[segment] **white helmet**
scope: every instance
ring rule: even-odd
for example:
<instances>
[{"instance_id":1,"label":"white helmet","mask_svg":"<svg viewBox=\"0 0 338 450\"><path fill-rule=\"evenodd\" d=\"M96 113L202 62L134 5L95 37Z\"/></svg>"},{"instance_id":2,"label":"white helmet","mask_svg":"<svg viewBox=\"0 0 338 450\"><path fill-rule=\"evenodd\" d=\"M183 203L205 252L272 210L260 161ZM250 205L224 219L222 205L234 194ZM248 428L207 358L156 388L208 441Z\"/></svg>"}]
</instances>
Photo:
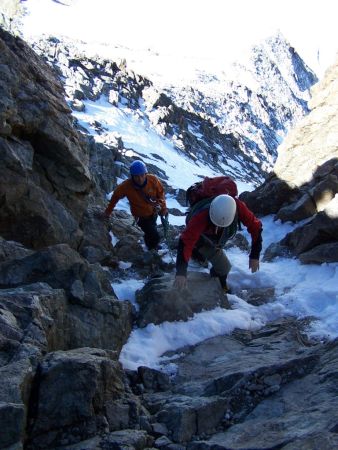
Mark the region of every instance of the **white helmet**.
<instances>
[{"instance_id":1,"label":"white helmet","mask_svg":"<svg viewBox=\"0 0 338 450\"><path fill-rule=\"evenodd\" d=\"M214 225L221 227L226 227L230 225L233 221L235 217L236 211L236 203L233 197L224 194L218 196L213 199L210 205L209 214L210 218Z\"/></svg>"}]
</instances>

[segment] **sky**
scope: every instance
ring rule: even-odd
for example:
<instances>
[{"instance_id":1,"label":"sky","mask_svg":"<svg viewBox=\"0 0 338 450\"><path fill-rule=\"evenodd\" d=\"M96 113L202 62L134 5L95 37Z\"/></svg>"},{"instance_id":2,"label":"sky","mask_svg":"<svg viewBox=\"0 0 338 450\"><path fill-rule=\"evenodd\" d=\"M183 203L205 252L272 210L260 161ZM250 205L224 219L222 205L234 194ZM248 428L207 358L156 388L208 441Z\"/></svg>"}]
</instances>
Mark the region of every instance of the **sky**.
<instances>
[{"instance_id":1,"label":"sky","mask_svg":"<svg viewBox=\"0 0 338 450\"><path fill-rule=\"evenodd\" d=\"M336 0L286 0L282 1L266 0L172 0L168 1L150 0L126 0L122 1L110 0L59 0L26 0L24 4L30 13L25 20L25 33L60 33L86 41L104 42L113 45L122 45L127 47L149 49L163 53L203 58L207 61L213 59L233 61L242 53L265 38L280 30L299 53L312 70L320 76L327 67L334 62L338 47L338 29L336 21L338 7Z\"/></svg>"},{"instance_id":2,"label":"sky","mask_svg":"<svg viewBox=\"0 0 338 450\"><path fill-rule=\"evenodd\" d=\"M271 262L261 262L260 271L252 275L248 268L248 255L237 248L234 248L226 252L233 266L228 278L230 288L235 292L252 288L275 288L275 298L273 302L257 307L250 305L236 295L228 295L233 310L225 310L221 308L196 314L187 322L166 322L160 325L150 324L143 329L135 328L121 352L120 360L124 368L135 369L141 365L165 371L171 375L175 373L175 362L169 363L163 354L217 335L229 334L236 328L247 330L255 330L276 319L289 316L300 318L311 316L316 318L307 330L308 337L321 341L329 340L338 337L338 263L315 265L301 265L297 259L278 258ZM201 163L197 165L178 153L173 146L172 142L159 135L149 122L142 120L130 110L122 105L115 107L102 99L98 102L85 101L85 112L73 112L80 124L99 141L99 137L90 124L96 120L104 125L106 132L119 134L131 155L139 157L147 163L154 163L167 174L169 185L185 189L196 180L199 174L211 176L214 174L211 169ZM263 252L272 242L277 242L295 228L295 224L276 222L272 216L263 217ZM132 278L121 283L116 282L111 285L120 302L130 300L136 308L135 291L143 287L145 280ZM168 207L187 211L173 197L166 195ZM170 213L169 222L173 225L184 225L184 216L174 216ZM128 202L124 199L117 204L116 209L129 210ZM120 261L120 268L127 271L131 266L130 261ZM253 189L249 184L239 183L239 192ZM164 248L162 258L167 261L175 257L174 253L166 253ZM207 270L190 263L188 271ZM154 148L164 159L154 160ZM117 238L111 233L112 246L117 244ZM230 174L232 169L228 167Z\"/></svg>"}]
</instances>

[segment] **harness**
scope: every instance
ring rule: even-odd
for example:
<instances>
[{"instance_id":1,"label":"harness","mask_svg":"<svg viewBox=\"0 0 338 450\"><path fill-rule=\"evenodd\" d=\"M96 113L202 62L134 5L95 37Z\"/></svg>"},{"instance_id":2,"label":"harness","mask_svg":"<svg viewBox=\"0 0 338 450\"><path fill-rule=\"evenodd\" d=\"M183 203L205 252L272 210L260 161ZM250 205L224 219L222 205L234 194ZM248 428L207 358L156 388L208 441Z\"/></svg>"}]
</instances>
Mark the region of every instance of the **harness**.
<instances>
[{"instance_id":1,"label":"harness","mask_svg":"<svg viewBox=\"0 0 338 450\"><path fill-rule=\"evenodd\" d=\"M146 185L147 183L147 179L144 184L144 185L141 186L137 185L132 179L134 189L135 189L137 193L139 193L144 200L148 203L152 205L154 209L154 215L157 215L160 208L159 202L155 199L153 198L149 195L144 192L143 189Z\"/></svg>"}]
</instances>

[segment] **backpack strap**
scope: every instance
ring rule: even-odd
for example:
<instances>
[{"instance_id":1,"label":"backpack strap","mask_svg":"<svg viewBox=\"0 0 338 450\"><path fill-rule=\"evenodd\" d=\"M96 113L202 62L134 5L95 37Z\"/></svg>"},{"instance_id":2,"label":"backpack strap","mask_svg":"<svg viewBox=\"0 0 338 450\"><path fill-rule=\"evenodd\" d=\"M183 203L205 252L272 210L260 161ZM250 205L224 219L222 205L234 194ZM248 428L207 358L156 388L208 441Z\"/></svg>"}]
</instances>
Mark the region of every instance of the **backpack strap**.
<instances>
[{"instance_id":1,"label":"backpack strap","mask_svg":"<svg viewBox=\"0 0 338 450\"><path fill-rule=\"evenodd\" d=\"M223 248L228 240L235 236L237 231L241 230L240 222L237 211L235 217L233 221L229 226L224 228L220 238L217 243L208 238L206 235L202 234L201 237L208 242L217 248ZM211 203L214 197L211 198L203 199L198 202L194 205L188 210L186 220L186 224L191 220L193 216L205 209L209 209Z\"/></svg>"},{"instance_id":2,"label":"backpack strap","mask_svg":"<svg viewBox=\"0 0 338 450\"><path fill-rule=\"evenodd\" d=\"M133 187L138 194L144 199L146 203L151 204L154 208L154 213L157 213L156 208L158 207L159 203L157 200L153 200L150 196L145 193L143 189L146 185L147 184L147 180L143 186L141 186L137 185L132 179L132 183Z\"/></svg>"},{"instance_id":3,"label":"backpack strap","mask_svg":"<svg viewBox=\"0 0 338 450\"><path fill-rule=\"evenodd\" d=\"M206 198L199 201L189 208L188 212L187 210L186 224L190 221L192 217L201 211L207 209L209 209L211 203L214 197L210 198Z\"/></svg>"},{"instance_id":4,"label":"backpack strap","mask_svg":"<svg viewBox=\"0 0 338 450\"><path fill-rule=\"evenodd\" d=\"M229 226L224 228L221 236L217 244L217 247L222 248L223 248L228 240L235 236L235 235L239 229L239 224L240 224L237 212L236 213L235 217L233 221Z\"/></svg>"}]
</instances>

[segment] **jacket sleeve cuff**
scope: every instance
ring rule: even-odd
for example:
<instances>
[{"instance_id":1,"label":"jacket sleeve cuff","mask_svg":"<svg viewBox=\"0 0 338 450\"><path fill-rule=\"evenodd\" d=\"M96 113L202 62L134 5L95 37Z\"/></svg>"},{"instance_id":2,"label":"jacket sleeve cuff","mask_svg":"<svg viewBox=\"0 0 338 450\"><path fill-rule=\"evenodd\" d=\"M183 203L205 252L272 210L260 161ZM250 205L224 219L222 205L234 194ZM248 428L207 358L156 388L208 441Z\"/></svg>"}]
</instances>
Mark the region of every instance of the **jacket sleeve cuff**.
<instances>
[{"instance_id":1,"label":"jacket sleeve cuff","mask_svg":"<svg viewBox=\"0 0 338 450\"><path fill-rule=\"evenodd\" d=\"M261 229L259 236L256 241L252 243L251 250L249 257L251 259L259 259L262 248L262 231Z\"/></svg>"},{"instance_id":2,"label":"jacket sleeve cuff","mask_svg":"<svg viewBox=\"0 0 338 450\"><path fill-rule=\"evenodd\" d=\"M176 268L176 275L183 276L187 276L187 270L188 264L184 259L183 253L184 247L183 241L180 238L177 251Z\"/></svg>"}]
</instances>

